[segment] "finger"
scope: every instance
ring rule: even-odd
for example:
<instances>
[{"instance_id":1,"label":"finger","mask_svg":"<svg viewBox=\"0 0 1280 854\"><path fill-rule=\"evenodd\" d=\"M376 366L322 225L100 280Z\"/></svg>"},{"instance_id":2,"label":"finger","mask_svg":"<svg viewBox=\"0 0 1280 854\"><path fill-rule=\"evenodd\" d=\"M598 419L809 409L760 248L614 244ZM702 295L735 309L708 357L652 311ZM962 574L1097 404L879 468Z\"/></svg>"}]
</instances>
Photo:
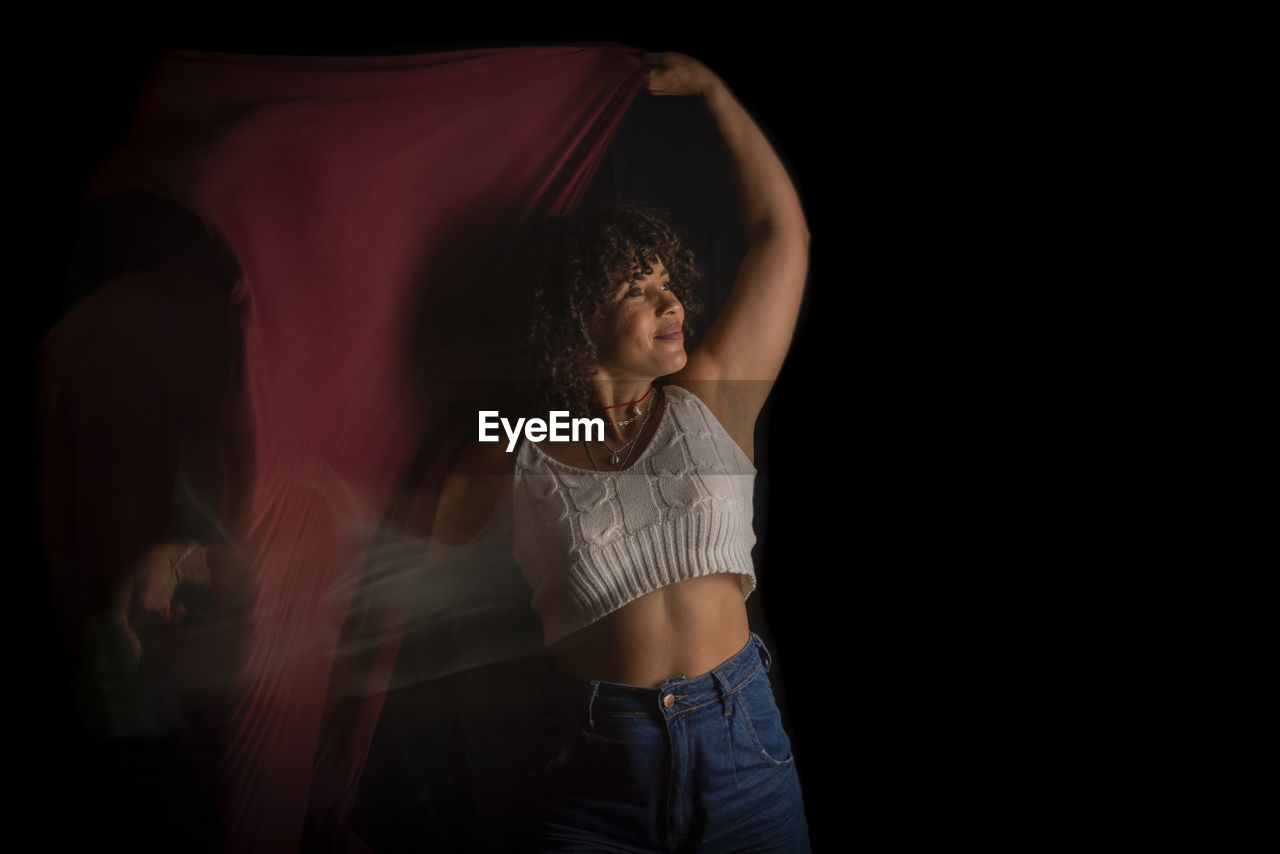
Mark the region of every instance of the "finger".
<instances>
[{"instance_id":1,"label":"finger","mask_svg":"<svg viewBox=\"0 0 1280 854\"><path fill-rule=\"evenodd\" d=\"M175 595L174 589L165 581L157 581L144 588L137 600L145 611L163 613L167 610Z\"/></svg>"}]
</instances>

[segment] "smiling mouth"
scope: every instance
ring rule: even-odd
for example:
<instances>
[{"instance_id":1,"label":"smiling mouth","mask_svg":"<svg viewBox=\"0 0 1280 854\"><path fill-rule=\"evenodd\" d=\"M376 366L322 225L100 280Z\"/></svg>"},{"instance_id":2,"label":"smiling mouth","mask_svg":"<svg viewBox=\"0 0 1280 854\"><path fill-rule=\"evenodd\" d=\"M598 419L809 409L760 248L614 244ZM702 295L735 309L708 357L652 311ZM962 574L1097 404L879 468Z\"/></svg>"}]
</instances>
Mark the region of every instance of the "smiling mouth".
<instances>
[{"instance_id":1,"label":"smiling mouth","mask_svg":"<svg viewBox=\"0 0 1280 854\"><path fill-rule=\"evenodd\" d=\"M681 325L674 325L655 337L662 340L670 340L674 341L683 340L684 337Z\"/></svg>"}]
</instances>

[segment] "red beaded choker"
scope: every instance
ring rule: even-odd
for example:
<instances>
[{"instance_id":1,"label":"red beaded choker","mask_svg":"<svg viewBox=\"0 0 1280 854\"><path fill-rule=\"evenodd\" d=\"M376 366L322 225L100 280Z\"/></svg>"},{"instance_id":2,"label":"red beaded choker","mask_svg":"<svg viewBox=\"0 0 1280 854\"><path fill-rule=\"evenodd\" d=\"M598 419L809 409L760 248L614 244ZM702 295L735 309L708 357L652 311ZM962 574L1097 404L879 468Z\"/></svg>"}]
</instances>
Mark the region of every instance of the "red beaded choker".
<instances>
[{"instance_id":1,"label":"red beaded choker","mask_svg":"<svg viewBox=\"0 0 1280 854\"><path fill-rule=\"evenodd\" d=\"M645 400L654 390L654 386L652 384L649 390L642 398L629 402L603 407L605 409L617 408L631 405L639 403Z\"/></svg>"}]
</instances>

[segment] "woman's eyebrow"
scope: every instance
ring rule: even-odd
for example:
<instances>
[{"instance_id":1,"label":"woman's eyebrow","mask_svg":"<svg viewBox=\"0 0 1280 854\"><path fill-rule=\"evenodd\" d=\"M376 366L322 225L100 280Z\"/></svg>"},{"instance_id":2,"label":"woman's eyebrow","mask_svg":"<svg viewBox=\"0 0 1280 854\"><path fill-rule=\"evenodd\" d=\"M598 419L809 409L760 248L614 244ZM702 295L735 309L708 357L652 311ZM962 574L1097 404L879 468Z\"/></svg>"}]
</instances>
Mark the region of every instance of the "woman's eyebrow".
<instances>
[{"instance_id":1,"label":"woman's eyebrow","mask_svg":"<svg viewBox=\"0 0 1280 854\"><path fill-rule=\"evenodd\" d=\"M641 279L629 279L622 282L617 286L619 290L627 289L628 290L633 287L639 286ZM669 271L664 268L660 277L659 282L665 282L670 281L671 275Z\"/></svg>"}]
</instances>

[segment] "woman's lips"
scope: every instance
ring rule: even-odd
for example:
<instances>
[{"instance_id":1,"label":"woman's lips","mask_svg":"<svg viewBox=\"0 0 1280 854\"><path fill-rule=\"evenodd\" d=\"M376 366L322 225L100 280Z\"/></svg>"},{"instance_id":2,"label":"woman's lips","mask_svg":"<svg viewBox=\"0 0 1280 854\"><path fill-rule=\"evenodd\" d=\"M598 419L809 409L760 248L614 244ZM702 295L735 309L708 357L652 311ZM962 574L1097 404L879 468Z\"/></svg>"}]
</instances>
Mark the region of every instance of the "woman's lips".
<instances>
[{"instance_id":1,"label":"woman's lips","mask_svg":"<svg viewBox=\"0 0 1280 854\"><path fill-rule=\"evenodd\" d=\"M655 337L662 340L677 341L683 340L683 333L680 325L674 325Z\"/></svg>"}]
</instances>

